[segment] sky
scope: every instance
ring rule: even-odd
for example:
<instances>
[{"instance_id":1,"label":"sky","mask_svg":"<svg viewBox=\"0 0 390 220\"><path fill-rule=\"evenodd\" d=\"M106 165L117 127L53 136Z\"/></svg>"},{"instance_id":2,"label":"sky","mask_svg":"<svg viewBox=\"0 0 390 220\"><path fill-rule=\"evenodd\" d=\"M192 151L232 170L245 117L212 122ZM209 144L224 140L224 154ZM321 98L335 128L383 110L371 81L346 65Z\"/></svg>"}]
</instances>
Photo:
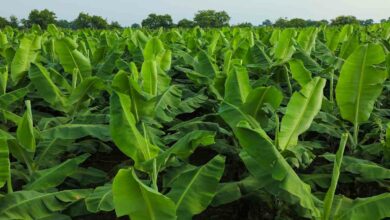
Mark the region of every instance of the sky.
<instances>
[{"instance_id":1,"label":"sky","mask_svg":"<svg viewBox=\"0 0 390 220\"><path fill-rule=\"evenodd\" d=\"M390 0L0 0L0 16L7 17L14 15L20 18L26 18L31 10L36 9L42 10L46 8L56 13L58 19L64 19L71 20L75 19L80 12L85 12L94 15L99 15L105 18L109 21L117 21L122 25L128 26L134 23L139 23L151 13L164 14L170 14L175 22L183 18L192 19L195 13L199 10L213 9L218 11L225 10L231 17L231 24L235 24L243 22L250 22L253 24L260 24L266 19L273 21L281 17L294 18L298 17L300 18L317 20L324 19L331 19L339 15L353 15L361 19L366 19L371 18L378 22L380 19L390 17Z\"/></svg>"}]
</instances>

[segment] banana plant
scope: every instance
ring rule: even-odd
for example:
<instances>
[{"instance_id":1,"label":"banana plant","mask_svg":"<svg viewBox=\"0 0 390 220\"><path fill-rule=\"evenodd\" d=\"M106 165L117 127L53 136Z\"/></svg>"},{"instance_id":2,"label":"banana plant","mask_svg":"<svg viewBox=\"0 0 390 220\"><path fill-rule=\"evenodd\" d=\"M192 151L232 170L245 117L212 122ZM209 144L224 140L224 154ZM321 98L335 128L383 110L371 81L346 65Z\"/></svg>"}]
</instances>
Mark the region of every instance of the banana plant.
<instances>
[{"instance_id":1,"label":"banana plant","mask_svg":"<svg viewBox=\"0 0 390 220\"><path fill-rule=\"evenodd\" d=\"M170 169L173 161L179 162L188 158L191 152L201 145L208 145L213 143L214 135L210 133L211 139L202 137L203 131L196 136L196 132L189 133L169 148L161 143L156 144L151 134L151 126L146 119L153 120L163 123L170 121L178 114L189 111L193 111L193 107L180 106L181 96L181 91L169 84L169 76L165 73L170 67L170 52L165 51L161 41L156 38L152 38L147 43L144 50L144 61L140 73L133 63L131 75L125 72L117 73L112 83L114 91L110 99L110 128L113 141L122 152L134 161L134 167L119 170L113 181L112 190L114 205L117 216L128 216L132 219L189 219L194 215L203 211L211 203L224 169L224 163L225 159L221 156L217 156L201 167L194 167L178 172L174 178L170 180L168 184L163 186L164 189L171 188L167 194L159 185L159 173L166 169ZM139 172L144 172L148 174L149 179L145 181L139 178ZM166 113L167 108L176 109L176 113Z\"/></svg>"},{"instance_id":2,"label":"banana plant","mask_svg":"<svg viewBox=\"0 0 390 220\"><path fill-rule=\"evenodd\" d=\"M338 82L336 86L336 100L340 110L341 116L343 119L347 120L353 124L353 135L354 149L358 146L359 125L368 120L374 107L374 103L381 93L383 88L383 84L387 77L387 73L385 69L378 66L385 61L385 55L381 46L377 44L360 45L347 59L342 68Z\"/></svg>"}]
</instances>

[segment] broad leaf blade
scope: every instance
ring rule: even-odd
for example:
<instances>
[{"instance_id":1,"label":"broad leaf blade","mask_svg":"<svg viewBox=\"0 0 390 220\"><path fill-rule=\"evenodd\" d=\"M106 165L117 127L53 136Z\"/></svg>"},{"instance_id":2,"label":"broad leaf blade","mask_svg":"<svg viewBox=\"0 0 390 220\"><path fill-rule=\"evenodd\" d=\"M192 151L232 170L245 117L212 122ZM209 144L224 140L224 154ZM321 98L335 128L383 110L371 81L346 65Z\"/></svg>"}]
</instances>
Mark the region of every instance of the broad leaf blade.
<instances>
[{"instance_id":1,"label":"broad leaf blade","mask_svg":"<svg viewBox=\"0 0 390 220\"><path fill-rule=\"evenodd\" d=\"M33 123L31 107L31 105L30 101L26 101L26 110L21 121L19 122L18 127L16 133L17 139L20 145L26 150L30 152L34 152L36 148L36 143L34 134Z\"/></svg>"},{"instance_id":2,"label":"broad leaf blade","mask_svg":"<svg viewBox=\"0 0 390 220\"><path fill-rule=\"evenodd\" d=\"M295 204L297 204L310 212L311 216L318 217L320 216L320 212L317 206L318 201L311 193L310 186L302 181L276 148L270 139L263 130L250 128L249 124L245 122L241 122L237 128L235 134L244 150L250 157L242 157L246 166L252 175L260 179L269 178L273 179L273 183L266 186L268 191L272 193L280 196L288 202Z\"/></svg>"},{"instance_id":3,"label":"broad leaf blade","mask_svg":"<svg viewBox=\"0 0 390 220\"><path fill-rule=\"evenodd\" d=\"M32 180L31 182L27 184L24 188L26 190L34 190L38 191L48 189L55 187L59 185L69 176L73 174L77 169L79 165L87 159L89 155L83 155L78 157L70 159L58 165L48 169L38 171L31 176Z\"/></svg>"},{"instance_id":4,"label":"broad leaf blade","mask_svg":"<svg viewBox=\"0 0 390 220\"><path fill-rule=\"evenodd\" d=\"M112 184L105 184L107 185L97 187L85 200L86 206L88 210L89 211L95 213L102 211L106 211L106 212L114 210L113 198L112 191Z\"/></svg>"},{"instance_id":5,"label":"broad leaf blade","mask_svg":"<svg viewBox=\"0 0 390 220\"><path fill-rule=\"evenodd\" d=\"M381 46L376 44L370 44L358 47L348 58L343 65L336 88L336 100L340 110L341 116L355 125L357 125L368 120L373 109L375 101L381 93L383 87L383 83L387 77L386 71L375 66L385 61L385 55Z\"/></svg>"},{"instance_id":6,"label":"broad leaf blade","mask_svg":"<svg viewBox=\"0 0 390 220\"><path fill-rule=\"evenodd\" d=\"M143 220L147 219L154 220L172 220L176 219L176 214L175 205L172 200L146 185L138 179L133 169L120 169L116 176L113 183L113 194L115 209L115 211L118 217L128 215L133 220Z\"/></svg>"},{"instance_id":7,"label":"broad leaf blade","mask_svg":"<svg viewBox=\"0 0 390 220\"><path fill-rule=\"evenodd\" d=\"M177 213L179 219L190 219L193 215L201 213L211 202L216 192L219 181L222 176L224 170L225 158L221 156L216 156L206 164L199 168L196 168L181 174L171 183L171 191L166 195L169 197L176 203Z\"/></svg>"},{"instance_id":8,"label":"broad leaf blade","mask_svg":"<svg viewBox=\"0 0 390 220\"><path fill-rule=\"evenodd\" d=\"M67 37L64 38L55 40L55 51L58 56L59 60L65 71L66 72L72 74L76 71L83 77L87 77L91 75L92 68L90 62L89 58L85 57L81 52L77 50L77 43L75 42L71 39Z\"/></svg>"},{"instance_id":9,"label":"broad leaf blade","mask_svg":"<svg viewBox=\"0 0 390 220\"><path fill-rule=\"evenodd\" d=\"M313 119L320 110L323 96L323 89L327 80L317 77L309 83L304 86L300 92L295 92L288 103L286 113L284 117L282 118L281 127L278 140L280 149L284 150L289 147L296 145L298 142L298 136L309 128Z\"/></svg>"},{"instance_id":10,"label":"broad leaf blade","mask_svg":"<svg viewBox=\"0 0 390 220\"><path fill-rule=\"evenodd\" d=\"M48 193L40 193L33 191L20 191L6 195L5 197L1 199L0 208L0 219L22 219L27 220L40 219L54 214L52 213L59 213L64 210L70 205L85 198L90 192L90 190L83 190L70 190Z\"/></svg>"}]
</instances>

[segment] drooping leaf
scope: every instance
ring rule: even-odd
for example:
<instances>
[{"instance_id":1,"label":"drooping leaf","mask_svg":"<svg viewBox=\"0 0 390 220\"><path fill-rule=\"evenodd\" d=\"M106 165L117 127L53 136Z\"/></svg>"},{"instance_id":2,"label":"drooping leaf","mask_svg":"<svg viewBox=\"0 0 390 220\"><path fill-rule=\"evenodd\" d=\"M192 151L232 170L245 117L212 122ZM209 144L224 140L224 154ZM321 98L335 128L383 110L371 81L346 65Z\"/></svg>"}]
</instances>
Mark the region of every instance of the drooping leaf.
<instances>
[{"instance_id":1,"label":"drooping leaf","mask_svg":"<svg viewBox=\"0 0 390 220\"><path fill-rule=\"evenodd\" d=\"M12 193L7 195L1 199L0 208L0 220L13 219L18 219L31 220L44 218L53 215L53 213L59 213L69 207L69 205L73 204L85 198L90 192L90 190L79 189L81 190L69 190L47 193L41 193L34 191L20 191Z\"/></svg>"},{"instance_id":2,"label":"drooping leaf","mask_svg":"<svg viewBox=\"0 0 390 220\"><path fill-rule=\"evenodd\" d=\"M39 191L52 188L57 186L63 182L66 178L76 171L77 167L88 158L89 155L83 155L78 157L66 160L66 161L58 165L48 169L38 171L31 176L31 181L23 188L26 190L32 190Z\"/></svg>"},{"instance_id":3,"label":"drooping leaf","mask_svg":"<svg viewBox=\"0 0 390 220\"><path fill-rule=\"evenodd\" d=\"M354 157L348 156L344 156L342 166L342 170L345 171L355 174L357 174L361 176L361 181L372 181L389 180L390 178L390 169L388 169L374 162L368 160L360 159ZM327 160L333 162L335 159L335 155L329 153L327 153L321 156Z\"/></svg>"},{"instance_id":4,"label":"drooping leaf","mask_svg":"<svg viewBox=\"0 0 390 220\"><path fill-rule=\"evenodd\" d=\"M163 195L157 191L145 185L136 175L134 169L121 169L119 171L114 179L113 186L113 194L115 210L117 216L129 216L133 220L143 220L147 219L154 220L172 220L176 219L176 214L175 203L169 198Z\"/></svg>"},{"instance_id":5,"label":"drooping leaf","mask_svg":"<svg viewBox=\"0 0 390 220\"><path fill-rule=\"evenodd\" d=\"M65 125L61 125L51 128L50 128L41 132L41 137L44 139L76 139L81 138L87 136L91 136L99 139L105 141L111 140L109 132L109 128L107 125L97 124L63 124Z\"/></svg>"},{"instance_id":6,"label":"drooping leaf","mask_svg":"<svg viewBox=\"0 0 390 220\"><path fill-rule=\"evenodd\" d=\"M168 151L182 159L185 159L189 157L194 151L197 147L202 146L207 146L215 143L215 132L202 130L195 130L193 131L188 133L183 137L176 142Z\"/></svg>"},{"instance_id":7,"label":"drooping leaf","mask_svg":"<svg viewBox=\"0 0 390 220\"><path fill-rule=\"evenodd\" d=\"M40 49L40 45L41 37L39 36L26 36L21 40L20 44L12 61L11 68L11 79L12 79L14 83L18 83L28 71L30 67L31 62L34 61L37 55L37 50Z\"/></svg>"},{"instance_id":8,"label":"drooping leaf","mask_svg":"<svg viewBox=\"0 0 390 220\"><path fill-rule=\"evenodd\" d=\"M311 72L306 69L302 61L297 59L293 59L289 61L289 64L293 79L297 81L301 87L303 87L312 80L311 73Z\"/></svg>"},{"instance_id":9,"label":"drooping leaf","mask_svg":"<svg viewBox=\"0 0 390 220\"><path fill-rule=\"evenodd\" d=\"M102 79L101 81L101 78L95 77L88 77L83 80L72 92L69 98L67 105L72 105L70 106L76 105L88 99L90 97L87 95L92 95L93 92L102 90L106 87L105 86Z\"/></svg>"},{"instance_id":10,"label":"drooping leaf","mask_svg":"<svg viewBox=\"0 0 390 220\"><path fill-rule=\"evenodd\" d=\"M106 212L114 210L113 198L112 191L112 184L105 184L107 185L97 187L85 200L86 206L89 212L96 213L102 211L106 211Z\"/></svg>"},{"instance_id":11,"label":"drooping leaf","mask_svg":"<svg viewBox=\"0 0 390 220\"><path fill-rule=\"evenodd\" d=\"M31 91L34 86L31 85L33 84L29 84L28 86L6 93L2 95L0 95L0 108L6 109L12 104L22 99Z\"/></svg>"},{"instance_id":12,"label":"drooping leaf","mask_svg":"<svg viewBox=\"0 0 390 220\"><path fill-rule=\"evenodd\" d=\"M278 140L279 146L282 150L284 150L289 147L296 145L298 141L298 136L309 128L313 119L320 110L323 96L323 89L327 80L317 77L309 83L304 86L301 91L295 92L288 103L286 113L282 119L281 123L281 127Z\"/></svg>"},{"instance_id":13,"label":"drooping leaf","mask_svg":"<svg viewBox=\"0 0 390 220\"><path fill-rule=\"evenodd\" d=\"M187 171L179 175L171 184L171 191L166 195L176 203L177 214L179 219L191 219L193 215L198 214L205 210L212 200L214 195L216 194L218 183L223 173L225 160L222 156L217 156L201 167Z\"/></svg>"},{"instance_id":14,"label":"drooping leaf","mask_svg":"<svg viewBox=\"0 0 390 220\"><path fill-rule=\"evenodd\" d=\"M62 92L54 83L50 77L50 75L46 68L40 64L33 64L30 69L29 72L29 77L34 86L37 90L38 94L46 101L54 107L59 109L63 109L66 103L66 100Z\"/></svg>"},{"instance_id":15,"label":"drooping leaf","mask_svg":"<svg viewBox=\"0 0 390 220\"><path fill-rule=\"evenodd\" d=\"M110 130L112 138L114 142L122 152L134 160L136 164L154 158L158 153L160 149L157 147L151 144L149 140L143 135L140 132L136 126L136 122L134 117L130 110L131 108L131 102L130 98L126 95L119 93L114 92L111 97L110 104Z\"/></svg>"},{"instance_id":16,"label":"drooping leaf","mask_svg":"<svg viewBox=\"0 0 390 220\"><path fill-rule=\"evenodd\" d=\"M309 211L312 217L320 217L320 212L317 206L318 202L316 198L311 193L310 186L303 182L275 147L270 139L261 128L253 129L248 123L243 121L238 126L235 132L235 134L244 150L244 151L248 156L245 157L241 156L246 166L251 174L260 179L273 179L272 183L266 186L266 190L280 197L290 203L297 204L304 209Z\"/></svg>"},{"instance_id":17,"label":"drooping leaf","mask_svg":"<svg viewBox=\"0 0 390 220\"><path fill-rule=\"evenodd\" d=\"M382 194L365 198L360 198L353 200L344 197L344 198L340 199L336 205L334 212L333 219L338 220L354 220L377 219L385 219L390 217L390 211L389 207L390 201L390 192Z\"/></svg>"},{"instance_id":18,"label":"drooping leaf","mask_svg":"<svg viewBox=\"0 0 390 220\"><path fill-rule=\"evenodd\" d=\"M265 104L270 104L275 111L280 105L283 99L283 96L280 90L272 86L267 87L259 87L252 90L247 97L245 102L243 106L241 107L243 111L251 116L257 120L262 126L266 125L267 121L267 116L265 111L263 108L267 105Z\"/></svg>"}]
</instances>

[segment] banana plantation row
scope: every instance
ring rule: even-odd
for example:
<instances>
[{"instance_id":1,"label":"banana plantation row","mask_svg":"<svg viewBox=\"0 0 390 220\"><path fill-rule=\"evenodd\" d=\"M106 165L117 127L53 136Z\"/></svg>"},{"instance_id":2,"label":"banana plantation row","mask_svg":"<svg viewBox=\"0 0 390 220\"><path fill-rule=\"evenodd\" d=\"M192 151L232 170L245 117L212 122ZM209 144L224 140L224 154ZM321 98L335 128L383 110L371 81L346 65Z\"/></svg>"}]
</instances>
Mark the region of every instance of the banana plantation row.
<instances>
[{"instance_id":1,"label":"banana plantation row","mask_svg":"<svg viewBox=\"0 0 390 220\"><path fill-rule=\"evenodd\" d=\"M113 219L120 217L133 220L208 219L368 219L373 220L390 217L390 84L388 78L390 67L390 24L383 23L369 26L316 27L300 29L256 28L244 28L144 30L140 29L108 30L62 30L50 24L45 31L35 28L23 31L6 27L0 31L0 219Z\"/></svg>"}]
</instances>

